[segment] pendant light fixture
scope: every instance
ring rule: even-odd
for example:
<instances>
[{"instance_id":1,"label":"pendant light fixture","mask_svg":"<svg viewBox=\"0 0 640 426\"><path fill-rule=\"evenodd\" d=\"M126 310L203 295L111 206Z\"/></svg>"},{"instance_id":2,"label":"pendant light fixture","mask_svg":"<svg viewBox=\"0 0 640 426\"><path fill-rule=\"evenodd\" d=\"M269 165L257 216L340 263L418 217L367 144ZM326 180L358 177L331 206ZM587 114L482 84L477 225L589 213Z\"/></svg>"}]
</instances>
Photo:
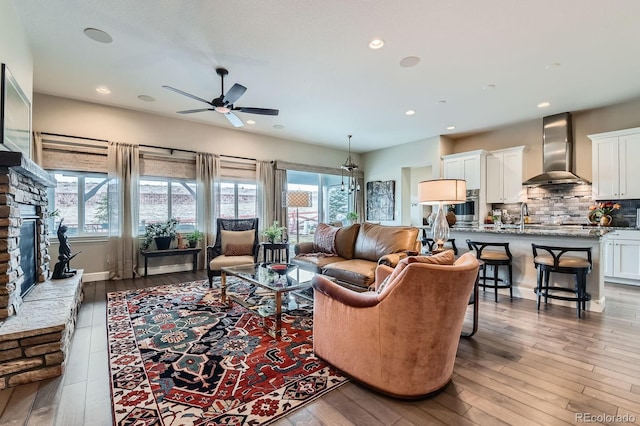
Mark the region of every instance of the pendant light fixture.
<instances>
[{"instance_id":1,"label":"pendant light fixture","mask_svg":"<svg viewBox=\"0 0 640 426\"><path fill-rule=\"evenodd\" d=\"M357 178L355 173L359 166L353 162L351 155L350 143L351 141L352 135L348 135L348 156L344 164L341 165L341 174L342 180L341 187L341 191L347 190L349 194L360 190L360 186L357 182ZM345 189L345 175L347 178L347 185Z\"/></svg>"}]
</instances>

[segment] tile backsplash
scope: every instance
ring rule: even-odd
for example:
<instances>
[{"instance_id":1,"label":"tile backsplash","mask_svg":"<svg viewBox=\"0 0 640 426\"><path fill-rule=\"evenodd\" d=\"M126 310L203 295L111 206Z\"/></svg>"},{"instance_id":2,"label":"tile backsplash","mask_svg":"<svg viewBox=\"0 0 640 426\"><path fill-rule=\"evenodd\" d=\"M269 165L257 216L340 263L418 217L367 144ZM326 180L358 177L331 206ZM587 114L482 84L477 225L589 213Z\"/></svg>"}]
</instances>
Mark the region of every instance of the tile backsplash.
<instances>
[{"instance_id":1,"label":"tile backsplash","mask_svg":"<svg viewBox=\"0 0 640 426\"><path fill-rule=\"evenodd\" d=\"M525 188L527 192L527 202L530 220L534 223L563 224L589 224L587 217L589 211L589 206L596 204L592 197L592 189L590 184L559 184ZM640 200L600 200L600 202L611 201L619 203L622 208L612 215L613 221L612 226L636 226L636 208L640 206ZM519 221L520 204L493 204L491 208L506 210L513 221Z\"/></svg>"}]
</instances>

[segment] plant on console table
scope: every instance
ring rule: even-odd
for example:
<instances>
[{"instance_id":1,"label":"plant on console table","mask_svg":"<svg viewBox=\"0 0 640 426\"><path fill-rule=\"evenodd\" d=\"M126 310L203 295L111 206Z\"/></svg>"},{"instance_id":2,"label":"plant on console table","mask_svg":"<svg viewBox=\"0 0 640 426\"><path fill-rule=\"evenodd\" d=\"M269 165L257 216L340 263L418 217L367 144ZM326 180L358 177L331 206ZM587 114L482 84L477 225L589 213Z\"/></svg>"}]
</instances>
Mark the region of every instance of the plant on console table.
<instances>
[{"instance_id":1,"label":"plant on console table","mask_svg":"<svg viewBox=\"0 0 640 426\"><path fill-rule=\"evenodd\" d=\"M195 248L196 247L198 242L204 239L204 233L203 233L197 229L193 231L186 234L186 239L188 240L190 249L191 248Z\"/></svg>"},{"instance_id":2,"label":"plant on console table","mask_svg":"<svg viewBox=\"0 0 640 426\"><path fill-rule=\"evenodd\" d=\"M174 218L173 218L164 223L149 224L145 226L144 242L143 240L141 247L144 250L148 250L154 240L158 250L164 250L168 249L171 243L176 236L176 228L178 221Z\"/></svg>"},{"instance_id":3,"label":"plant on console table","mask_svg":"<svg viewBox=\"0 0 640 426\"><path fill-rule=\"evenodd\" d=\"M263 231L262 235L265 236L270 243L273 243L282 238L283 232L286 228L279 225L279 221L274 221L272 225L268 227Z\"/></svg>"},{"instance_id":4,"label":"plant on console table","mask_svg":"<svg viewBox=\"0 0 640 426\"><path fill-rule=\"evenodd\" d=\"M620 209L620 204L609 201L607 202L601 202L596 205L589 206L590 213L589 211L588 217L589 221L594 224L598 224L602 226L610 226L612 221L612 216L615 211Z\"/></svg>"}]
</instances>

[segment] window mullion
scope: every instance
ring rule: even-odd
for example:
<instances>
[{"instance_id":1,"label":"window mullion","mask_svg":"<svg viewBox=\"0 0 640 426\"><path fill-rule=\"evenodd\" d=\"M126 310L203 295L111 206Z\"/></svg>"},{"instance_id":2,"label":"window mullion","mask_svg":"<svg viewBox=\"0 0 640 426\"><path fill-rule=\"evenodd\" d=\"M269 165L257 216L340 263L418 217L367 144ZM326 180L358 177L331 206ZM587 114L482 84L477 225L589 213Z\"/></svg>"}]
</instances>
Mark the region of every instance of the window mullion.
<instances>
[{"instance_id":1,"label":"window mullion","mask_svg":"<svg viewBox=\"0 0 640 426\"><path fill-rule=\"evenodd\" d=\"M77 186L78 208L78 235L81 236L85 234L85 195L84 191L85 187L85 181L84 176L79 176L77 180Z\"/></svg>"}]
</instances>

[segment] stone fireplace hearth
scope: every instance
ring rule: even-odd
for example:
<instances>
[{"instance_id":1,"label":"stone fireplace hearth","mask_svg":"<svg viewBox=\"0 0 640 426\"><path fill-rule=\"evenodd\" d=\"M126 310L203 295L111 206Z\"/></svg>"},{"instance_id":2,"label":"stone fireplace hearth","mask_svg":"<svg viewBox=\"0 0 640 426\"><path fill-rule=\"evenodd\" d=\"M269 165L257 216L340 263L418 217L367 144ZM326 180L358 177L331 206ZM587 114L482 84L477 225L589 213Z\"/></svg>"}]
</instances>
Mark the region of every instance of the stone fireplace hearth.
<instances>
[{"instance_id":1,"label":"stone fireplace hearth","mask_svg":"<svg viewBox=\"0 0 640 426\"><path fill-rule=\"evenodd\" d=\"M62 373L82 296L82 271L72 278L53 281L48 280L50 273L49 241L47 223L47 188L56 184L43 169L20 153L0 151L0 389L57 376Z\"/></svg>"}]
</instances>

